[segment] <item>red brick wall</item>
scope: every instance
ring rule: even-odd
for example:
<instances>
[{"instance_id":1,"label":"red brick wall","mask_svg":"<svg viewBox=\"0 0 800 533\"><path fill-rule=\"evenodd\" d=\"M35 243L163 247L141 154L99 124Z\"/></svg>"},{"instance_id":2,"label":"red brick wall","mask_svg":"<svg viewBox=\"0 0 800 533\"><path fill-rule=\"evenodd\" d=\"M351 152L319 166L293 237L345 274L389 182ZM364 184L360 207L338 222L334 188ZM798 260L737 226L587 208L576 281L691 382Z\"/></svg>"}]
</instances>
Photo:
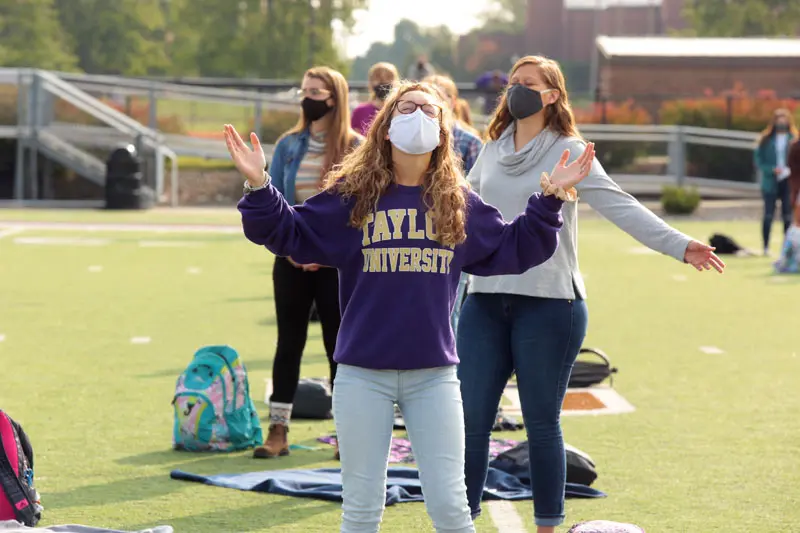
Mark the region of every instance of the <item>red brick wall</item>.
<instances>
[{"instance_id":1,"label":"red brick wall","mask_svg":"<svg viewBox=\"0 0 800 533\"><path fill-rule=\"evenodd\" d=\"M716 93L731 89L737 84L741 84L747 91L773 90L780 96L788 96L797 95L800 90L800 60L789 60L779 63L768 60L747 61L740 60L735 63L724 63L718 59L714 64L707 61L699 62L688 59L682 64L662 64L654 62L647 64L633 64L621 61L601 66L600 79L601 94L612 100L623 100L632 96L656 99L685 96L703 96L708 89Z\"/></svg>"},{"instance_id":2,"label":"red brick wall","mask_svg":"<svg viewBox=\"0 0 800 533\"><path fill-rule=\"evenodd\" d=\"M596 31L602 34L612 36L641 36L667 33L671 29L680 29L686 27L681 15L684 0L662 0L663 6L612 7L597 12L597 25L595 25L595 9L565 9L563 0L528 0L525 46L527 54L543 54L562 61L581 62L590 62L595 46Z\"/></svg>"},{"instance_id":3,"label":"red brick wall","mask_svg":"<svg viewBox=\"0 0 800 533\"><path fill-rule=\"evenodd\" d=\"M563 58L563 50L562 43L568 38L564 32L565 15L564 0L528 0L525 47L527 48L525 55L536 54L558 59Z\"/></svg>"},{"instance_id":4,"label":"red brick wall","mask_svg":"<svg viewBox=\"0 0 800 533\"><path fill-rule=\"evenodd\" d=\"M596 31L595 24L595 10L580 9L578 10L568 10L567 13L564 32L566 37L565 39L564 54L562 60L574 62L587 62L591 57L592 51L595 45ZM598 27L600 21L598 16Z\"/></svg>"}]
</instances>

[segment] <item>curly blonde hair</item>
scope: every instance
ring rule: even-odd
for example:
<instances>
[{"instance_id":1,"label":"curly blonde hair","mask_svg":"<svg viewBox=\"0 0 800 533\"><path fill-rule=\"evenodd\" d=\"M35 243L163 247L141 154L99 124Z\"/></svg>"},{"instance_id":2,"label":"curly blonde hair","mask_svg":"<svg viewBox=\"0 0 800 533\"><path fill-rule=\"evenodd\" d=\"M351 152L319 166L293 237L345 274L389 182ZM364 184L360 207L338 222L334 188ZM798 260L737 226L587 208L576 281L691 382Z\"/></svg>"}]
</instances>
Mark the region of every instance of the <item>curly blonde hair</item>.
<instances>
[{"instance_id":1,"label":"curly blonde hair","mask_svg":"<svg viewBox=\"0 0 800 533\"><path fill-rule=\"evenodd\" d=\"M431 214L436 232L436 241L445 246L454 246L466 240L466 210L468 185L460 170L459 160L452 146L451 131L451 115L435 89L427 83L402 82L388 97L385 104L376 116L364 142L344 158L341 164L333 168L326 178L325 190L337 193L346 199L355 198L350 215L350 226L357 228L363 227L369 214L375 211L380 198L394 182L393 173L392 146L387 137L393 113L399 99L409 92L418 91L431 95L442 110L440 117L440 144L433 152L423 183L423 201Z\"/></svg>"}]
</instances>

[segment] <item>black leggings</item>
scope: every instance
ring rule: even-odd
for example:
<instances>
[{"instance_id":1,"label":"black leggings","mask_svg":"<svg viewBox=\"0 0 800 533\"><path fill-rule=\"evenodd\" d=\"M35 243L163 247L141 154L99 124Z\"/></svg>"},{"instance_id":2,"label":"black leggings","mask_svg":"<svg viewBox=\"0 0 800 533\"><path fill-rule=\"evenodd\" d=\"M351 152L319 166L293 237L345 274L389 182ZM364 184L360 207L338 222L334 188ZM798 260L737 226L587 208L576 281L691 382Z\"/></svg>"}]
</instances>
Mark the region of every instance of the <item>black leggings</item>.
<instances>
[{"instance_id":1,"label":"black leggings","mask_svg":"<svg viewBox=\"0 0 800 533\"><path fill-rule=\"evenodd\" d=\"M306 272L294 266L285 258L276 257L273 272L274 296L278 330L278 343L273 365L273 390L270 401L282 403L293 403L300 375L301 360L306 342L312 304L316 302L316 307L320 320L324 345L330 368L330 379L332 385L336 371L336 363L332 360L341 319L338 296L338 274L335 268L322 268L314 272Z\"/></svg>"},{"instance_id":2,"label":"black leggings","mask_svg":"<svg viewBox=\"0 0 800 533\"><path fill-rule=\"evenodd\" d=\"M764 213L762 225L762 238L765 251L769 246L771 229L776 212L776 204L779 199L781 203L781 217L783 221L784 229L785 234L791 225L792 211L792 200L790 197L789 179L783 179L777 183L776 191L768 193L762 193L764 201Z\"/></svg>"}]
</instances>

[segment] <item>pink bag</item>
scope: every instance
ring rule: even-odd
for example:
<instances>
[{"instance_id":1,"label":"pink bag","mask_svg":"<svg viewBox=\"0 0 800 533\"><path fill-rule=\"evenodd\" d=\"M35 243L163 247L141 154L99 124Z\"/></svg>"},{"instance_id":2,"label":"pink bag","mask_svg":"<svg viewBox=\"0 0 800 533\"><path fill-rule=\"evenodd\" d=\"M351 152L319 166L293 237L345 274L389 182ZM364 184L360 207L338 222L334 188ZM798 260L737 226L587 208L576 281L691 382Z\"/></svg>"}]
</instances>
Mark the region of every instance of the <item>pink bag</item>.
<instances>
[{"instance_id":1,"label":"pink bag","mask_svg":"<svg viewBox=\"0 0 800 533\"><path fill-rule=\"evenodd\" d=\"M26 526L32 527L37 524L41 516L41 508L38 495L33 484L33 451L27 436L21 426L0 409L0 521L15 520Z\"/></svg>"}]
</instances>

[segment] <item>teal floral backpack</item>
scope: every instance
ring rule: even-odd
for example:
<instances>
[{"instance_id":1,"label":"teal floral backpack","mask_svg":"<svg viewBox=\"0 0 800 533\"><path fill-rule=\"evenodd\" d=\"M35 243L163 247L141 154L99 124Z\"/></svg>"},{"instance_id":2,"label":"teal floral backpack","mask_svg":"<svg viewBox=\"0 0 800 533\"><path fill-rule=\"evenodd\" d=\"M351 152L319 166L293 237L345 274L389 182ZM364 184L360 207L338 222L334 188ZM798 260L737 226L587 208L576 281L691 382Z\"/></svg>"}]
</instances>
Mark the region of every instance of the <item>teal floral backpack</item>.
<instances>
[{"instance_id":1,"label":"teal floral backpack","mask_svg":"<svg viewBox=\"0 0 800 533\"><path fill-rule=\"evenodd\" d=\"M229 346L206 346L197 351L188 367L178 378L172 403L174 411L173 446L177 450L231 452L261 445L263 441L263 433L258 415L249 393L249 383L246 369L236 351Z\"/></svg>"}]
</instances>

